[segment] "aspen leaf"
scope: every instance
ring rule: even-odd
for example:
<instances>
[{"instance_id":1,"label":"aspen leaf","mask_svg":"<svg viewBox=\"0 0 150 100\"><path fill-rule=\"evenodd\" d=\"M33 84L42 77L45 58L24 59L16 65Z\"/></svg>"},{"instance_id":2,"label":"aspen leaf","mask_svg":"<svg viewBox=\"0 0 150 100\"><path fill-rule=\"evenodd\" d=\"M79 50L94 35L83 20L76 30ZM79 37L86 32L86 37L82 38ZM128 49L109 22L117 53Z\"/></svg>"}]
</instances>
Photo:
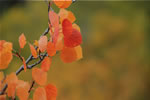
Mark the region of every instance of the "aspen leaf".
<instances>
[{"instance_id":1,"label":"aspen leaf","mask_svg":"<svg viewBox=\"0 0 150 100\"><path fill-rule=\"evenodd\" d=\"M49 14L49 18L51 23L53 27L55 27L59 26L59 17L54 11L50 11Z\"/></svg>"},{"instance_id":2,"label":"aspen leaf","mask_svg":"<svg viewBox=\"0 0 150 100\"><path fill-rule=\"evenodd\" d=\"M57 89L56 86L52 85L53 84L49 84L45 86L46 96L47 96L47 100L56 100L57 93Z\"/></svg>"},{"instance_id":3,"label":"aspen leaf","mask_svg":"<svg viewBox=\"0 0 150 100\"><path fill-rule=\"evenodd\" d=\"M11 61L13 57L12 54L12 43L8 42L7 42L4 40L0 40L0 69L6 69Z\"/></svg>"},{"instance_id":4,"label":"aspen leaf","mask_svg":"<svg viewBox=\"0 0 150 100\"><path fill-rule=\"evenodd\" d=\"M72 34L72 24L68 19L64 19L62 23L62 29L64 36L68 36Z\"/></svg>"},{"instance_id":5,"label":"aspen leaf","mask_svg":"<svg viewBox=\"0 0 150 100\"><path fill-rule=\"evenodd\" d=\"M75 49L77 56L77 60L81 59L82 58L83 58L82 52L82 48L79 44L79 46L75 47Z\"/></svg>"},{"instance_id":6,"label":"aspen leaf","mask_svg":"<svg viewBox=\"0 0 150 100\"><path fill-rule=\"evenodd\" d=\"M19 42L20 48L24 48L24 47L26 43L26 38L23 32L19 37Z\"/></svg>"},{"instance_id":7,"label":"aspen leaf","mask_svg":"<svg viewBox=\"0 0 150 100\"><path fill-rule=\"evenodd\" d=\"M47 52L49 56L54 56L56 53L56 49L54 43L53 43L50 41L49 40L47 47Z\"/></svg>"},{"instance_id":8,"label":"aspen leaf","mask_svg":"<svg viewBox=\"0 0 150 100\"><path fill-rule=\"evenodd\" d=\"M17 83L18 81L18 77L17 77L15 72L12 72L12 73L6 76L6 83L8 84L13 82Z\"/></svg>"},{"instance_id":9,"label":"aspen leaf","mask_svg":"<svg viewBox=\"0 0 150 100\"><path fill-rule=\"evenodd\" d=\"M48 57L45 57L41 64L41 67L43 71L47 72L49 69L51 65L52 61L52 59Z\"/></svg>"},{"instance_id":10,"label":"aspen leaf","mask_svg":"<svg viewBox=\"0 0 150 100\"><path fill-rule=\"evenodd\" d=\"M39 46L39 48L41 52L44 52L46 50L47 46L47 37L45 36L41 36L39 42L38 40Z\"/></svg>"},{"instance_id":11,"label":"aspen leaf","mask_svg":"<svg viewBox=\"0 0 150 100\"><path fill-rule=\"evenodd\" d=\"M7 92L8 97L10 97L14 98L15 96L15 92L17 84L18 83L12 82L10 83L8 83L8 87Z\"/></svg>"},{"instance_id":12,"label":"aspen leaf","mask_svg":"<svg viewBox=\"0 0 150 100\"><path fill-rule=\"evenodd\" d=\"M60 51L61 50L62 50L64 45L63 40L63 34L61 32L58 37L57 41L55 45L56 50Z\"/></svg>"},{"instance_id":13,"label":"aspen leaf","mask_svg":"<svg viewBox=\"0 0 150 100\"><path fill-rule=\"evenodd\" d=\"M68 47L71 47L72 48L77 46L81 44L82 42L82 38L81 34L78 30L74 29L72 29L72 34L68 36L64 36L64 45Z\"/></svg>"},{"instance_id":14,"label":"aspen leaf","mask_svg":"<svg viewBox=\"0 0 150 100\"><path fill-rule=\"evenodd\" d=\"M2 79L3 81L4 75L4 74L1 70L0 73L0 83Z\"/></svg>"},{"instance_id":15,"label":"aspen leaf","mask_svg":"<svg viewBox=\"0 0 150 100\"><path fill-rule=\"evenodd\" d=\"M27 68L26 63L24 57L22 57L24 68L25 73Z\"/></svg>"},{"instance_id":16,"label":"aspen leaf","mask_svg":"<svg viewBox=\"0 0 150 100\"><path fill-rule=\"evenodd\" d=\"M49 100L47 99L46 98L46 92L44 88L42 87L38 87L35 91L33 95L33 100Z\"/></svg>"},{"instance_id":17,"label":"aspen leaf","mask_svg":"<svg viewBox=\"0 0 150 100\"><path fill-rule=\"evenodd\" d=\"M72 1L73 0L53 0L56 6L60 8L67 8L71 5Z\"/></svg>"},{"instance_id":18,"label":"aspen leaf","mask_svg":"<svg viewBox=\"0 0 150 100\"><path fill-rule=\"evenodd\" d=\"M29 95L28 90L25 88L21 87L17 89L17 95L19 99L20 100L27 100Z\"/></svg>"},{"instance_id":19,"label":"aspen leaf","mask_svg":"<svg viewBox=\"0 0 150 100\"><path fill-rule=\"evenodd\" d=\"M29 44L31 53L34 58L37 58L37 52L32 44Z\"/></svg>"},{"instance_id":20,"label":"aspen leaf","mask_svg":"<svg viewBox=\"0 0 150 100\"><path fill-rule=\"evenodd\" d=\"M40 85L45 85L45 84L47 80L47 73L42 70L43 69L37 68L33 68L32 71L32 77L35 82Z\"/></svg>"},{"instance_id":21,"label":"aspen leaf","mask_svg":"<svg viewBox=\"0 0 150 100\"><path fill-rule=\"evenodd\" d=\"M64 47L61 52L60 56L61 60L65 63L70 63L76 60L77 57L75 49L73 48Z\"/></svg>"}]
</instances>

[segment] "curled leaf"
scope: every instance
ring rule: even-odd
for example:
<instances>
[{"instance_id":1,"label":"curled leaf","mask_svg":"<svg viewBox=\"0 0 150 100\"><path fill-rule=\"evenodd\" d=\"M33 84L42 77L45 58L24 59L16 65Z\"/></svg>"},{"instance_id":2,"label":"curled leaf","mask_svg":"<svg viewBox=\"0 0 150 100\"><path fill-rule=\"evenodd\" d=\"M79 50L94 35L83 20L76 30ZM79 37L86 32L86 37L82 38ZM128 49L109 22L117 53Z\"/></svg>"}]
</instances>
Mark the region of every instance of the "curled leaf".
<instances>
[{"instance_id":1,"label":"curled leaf","mask_svg":"<svg viewBox=\"0 0 150 100\"><path fill-rule=\"evenodd\" d=\"M27 68L26 63L24 57L22 57L24 68L25 73Z\"/></svg>"},{"instance_id":2,"label":"curled leaf","mask_svg":"<svg viewBox=\"0 0 150 100\"><path fill-rule=\"evenodd\" d=\"M37 52L32 44L29 44L31 53L34 58L37 58Z\"/></svg>"}]
</instances>

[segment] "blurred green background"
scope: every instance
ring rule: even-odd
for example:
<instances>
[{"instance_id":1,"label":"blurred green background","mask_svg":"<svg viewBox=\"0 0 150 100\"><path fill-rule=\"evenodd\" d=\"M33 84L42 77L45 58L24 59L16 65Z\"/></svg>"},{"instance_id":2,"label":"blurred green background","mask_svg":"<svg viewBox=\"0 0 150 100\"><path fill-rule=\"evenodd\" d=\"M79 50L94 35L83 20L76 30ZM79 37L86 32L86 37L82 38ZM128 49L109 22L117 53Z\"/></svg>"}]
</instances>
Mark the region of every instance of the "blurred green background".
<instances>
[{"instance_id":1,"label":"blurred green background","mask_svg":"<svg viewBox=\"0 0 150 100\"><path fill-rule=\"evenodd\" d=\"M68 64L63 63L60 59L59 54L54 57L51 68L48 73L48 81L56 85L58 89L58 95L57 100L150 100L150 1L78 1L72 4L68 9L72 11L75 15L77 20L75 22L80 26L83 39L83 54L84 58L82 60ZM21 33L24 33L29 43L33 43L34 41L39 39L40 35L44 32L48 25L47 5L45 2L35 1L30 1L14 2L8 0L5 2L0 1L0 40L4 40L12 42L15 49L19 50L18 38ZM22 63L15 56L8 69L4 70L5 74L16 71ZM31 74L31 70L27 70L27 72L22 71L19 75L19 79L27 80L31 82L32 79ZM27 44L21 53L26 59L30 54L29 46ZM54 4L53 9L58 13L58 8Z\"/></svg>"}]
</instances>

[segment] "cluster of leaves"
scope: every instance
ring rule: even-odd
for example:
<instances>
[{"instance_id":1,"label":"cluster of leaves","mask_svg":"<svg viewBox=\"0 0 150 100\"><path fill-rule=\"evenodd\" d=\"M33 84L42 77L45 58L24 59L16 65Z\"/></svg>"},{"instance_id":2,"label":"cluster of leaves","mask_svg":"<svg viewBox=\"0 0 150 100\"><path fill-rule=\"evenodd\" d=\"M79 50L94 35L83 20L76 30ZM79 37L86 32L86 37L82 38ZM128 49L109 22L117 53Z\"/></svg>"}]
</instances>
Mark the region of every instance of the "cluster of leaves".
<instances>
[{"instance_id":1,"label":"cluster of leaves","mask_svg":"<svg viewBox=\"0 0 150 100\"><path fill-rule=\"evenodd\" d=\"M34 64L30 65L28 65L28 61L21 55L21 51L27 43L25 35L22 33L19 37L20 52L19 53L15 50L13 48L11 43L4 40L0 40L0 70L6 69L11 61L13 57L13 55L19 57L23 64L23 70L26 72L27 69L31 69L32 67L32 76L33 82L31 83L21 80L18 79L17 74L22 71L19 68L19 72L14 73L14 72L11 73L5 77L3 72L1 70L0 75L0 89L1 93L0 96L0 100L4 100L6 99L6 95L10 98L14 100L16 96L21 100L28 100L29 98L30 91L33 90L34 92L33 96L33 100L56 100L57 93L57 89L55 85L48 83L47 85L47 72L49 71L52 61L52 57L56 55L56 53L60 52L60 56L61 60L65 63L70 63L74 61L78 60L82 58L82 49L80 45L82 42L82 37L80 31L80 27L76 24L74 22L76 19L74 15L71 11L66 10L65 8L67 8L71 5L72 1L70 0L64 0L62 1L54 0L50 2L49 3L49 8L54 2L54 4L60 8L59 14L50 9L48 14L49 16L49 26L48 30L50 37L46 36L46 34L42 35L39 40L35 40L34 44L28 43L32 55L30 60L35 59L40 59L39 61ZM41 63L41 68L33 67L38 64ZM33 86L35 83L39 86L34 90Z\"/></svg>"}]
</instances>

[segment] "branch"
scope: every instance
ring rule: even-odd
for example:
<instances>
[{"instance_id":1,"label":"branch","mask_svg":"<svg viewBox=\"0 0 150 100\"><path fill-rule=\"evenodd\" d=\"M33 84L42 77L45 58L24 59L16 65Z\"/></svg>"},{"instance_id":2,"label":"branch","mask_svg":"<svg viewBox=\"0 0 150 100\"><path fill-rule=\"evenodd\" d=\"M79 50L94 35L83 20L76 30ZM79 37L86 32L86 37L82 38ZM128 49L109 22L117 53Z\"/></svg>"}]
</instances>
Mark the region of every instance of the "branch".
<instances>
[{"instance_id":1,"label":"branch","mask_svg":"<svg viewBox=\"0 0 150 100\"><path fill-rule=\"evenodd\" d=\"M33 81L29 90L28 92L29 94L32 89L35 83L35 81Z\"/></svg>"}]
</instances>

